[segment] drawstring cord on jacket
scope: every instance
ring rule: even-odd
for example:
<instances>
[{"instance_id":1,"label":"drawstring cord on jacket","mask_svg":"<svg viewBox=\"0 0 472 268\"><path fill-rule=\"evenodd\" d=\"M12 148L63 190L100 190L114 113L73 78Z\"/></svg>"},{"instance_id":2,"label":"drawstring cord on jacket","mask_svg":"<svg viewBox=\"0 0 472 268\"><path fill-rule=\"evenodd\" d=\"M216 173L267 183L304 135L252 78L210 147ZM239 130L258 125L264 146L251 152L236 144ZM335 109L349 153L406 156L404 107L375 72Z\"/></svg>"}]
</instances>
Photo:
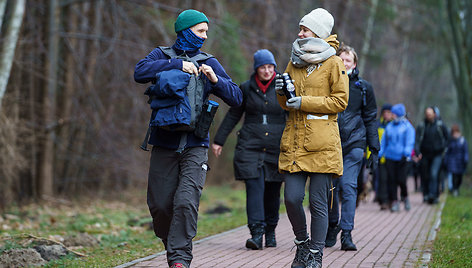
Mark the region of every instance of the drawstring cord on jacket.
<instances>
[{"instance_id":1,"label":"drawstring cord on jacket","mask_svg":"<svg viewBox=\"0 0 472 268\"><path fill-rule=\"evenodd\" d=\"M331 199L330 210L332 210L334 198L334 191L335 187L333 187L333 183L331 179L331 189L330 187L331 195Z\"/></svg>"}]
</instances>

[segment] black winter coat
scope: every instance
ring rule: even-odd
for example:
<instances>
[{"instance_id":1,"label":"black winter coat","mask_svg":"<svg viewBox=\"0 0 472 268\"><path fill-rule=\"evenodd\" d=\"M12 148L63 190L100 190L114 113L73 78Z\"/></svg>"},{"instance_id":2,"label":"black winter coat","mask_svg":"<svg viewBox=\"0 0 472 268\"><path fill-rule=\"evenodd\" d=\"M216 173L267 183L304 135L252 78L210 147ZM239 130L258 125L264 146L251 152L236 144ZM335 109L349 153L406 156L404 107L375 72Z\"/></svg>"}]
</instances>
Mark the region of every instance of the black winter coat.
<instances>
[{"instance_id":1,"label":"black winter coat","mask_svg":"<svg viewBox=\"0 0 472 268\"><path fill-rule=\"evenodd\" d=\"M447 146L449 138L449 133L448 129L441 120L436 120L431 123L426 120L424 122L420 123L417 128L416 133L415 154L419 155L420 154L431 156L443 154Z\"/></svg>"},{"instance_id":2,"label":"black winter coat","mask_svg":"<svg viewBox=\"0 0 472 268\"><path fill-rule=\"evenodd\" d=\"M365 149L368 145L370 150L378 152L380 148L376 119L377 115L377 109L374 91L370 83L360 78L358 69L356 67L349 76L349 99L347 108L342 112L338 114L338 121L342 146L343 154L344 156L354 148L360 148Z\"/></svg>"},{"instance_id":3,"label":"black winter coat","mask_svg":"<svg viewBox=\"0 0 472 268\"><path fill-rule=\"evenodd\" d=\"M237 144L235 149L233 165L234 165L235 178L239 180L252 179L258 178L262 167L265 172L265 181L283 181L283 176L278 173L278 158L280 150L280 141L285 125L286 114L279 104L276 98L275 87L275 78L264 94L258 87L255 78L254 73L249 80L243 83L240 87L243 93L243 101L240 107L232 107L225 116L214 138L214 143L223 146L228 136L244 114L244 122L242 128L238 131Z\"/></svg>"}]
</instances>

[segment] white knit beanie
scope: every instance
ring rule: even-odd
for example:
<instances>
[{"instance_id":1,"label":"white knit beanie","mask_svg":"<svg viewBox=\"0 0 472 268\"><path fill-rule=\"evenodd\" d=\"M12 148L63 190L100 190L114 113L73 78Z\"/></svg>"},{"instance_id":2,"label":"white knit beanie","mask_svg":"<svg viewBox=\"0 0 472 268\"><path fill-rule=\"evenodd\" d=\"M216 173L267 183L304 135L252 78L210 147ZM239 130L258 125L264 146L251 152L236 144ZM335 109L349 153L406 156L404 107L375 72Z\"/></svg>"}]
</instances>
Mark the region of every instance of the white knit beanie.
<instances>
[{"instance_id":1,"label":"white knit beanie","mask_svg":"<svg viewBox=\"0 0 472 268\"><path fill-rule=\"evenodd\" d=\"M323 39L327 38L331 33L332 29L334 25L334 19L332 15L326 10L322 8L318 8L313 10L302 18L299 24L301 26L305 26L313 32L319 37Z\"/></svg>"}]
</instances>

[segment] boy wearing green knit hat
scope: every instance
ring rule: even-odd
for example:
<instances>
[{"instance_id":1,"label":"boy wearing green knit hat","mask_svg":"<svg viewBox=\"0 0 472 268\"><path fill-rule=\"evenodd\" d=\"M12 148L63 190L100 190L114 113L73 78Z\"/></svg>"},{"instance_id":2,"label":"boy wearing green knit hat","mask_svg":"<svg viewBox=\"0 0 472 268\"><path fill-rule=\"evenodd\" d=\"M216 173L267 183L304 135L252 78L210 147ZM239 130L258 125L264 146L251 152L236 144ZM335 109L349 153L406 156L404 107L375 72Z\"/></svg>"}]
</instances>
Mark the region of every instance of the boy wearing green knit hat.
<instances>
[{"instance_id":1,"label":"boy wearing green knit hat","mask_svg":"<svg viewBox=\"0 0 472 268\"><path fill-rule=\"evenodd\" d=\"M154 126L151 131L148 143L153 145L148 176L148 196L147 201L153 221L153 227L155 234L163 241L167 254L167 261L170 268L188 268L193 258L192 251L192 241L196 234L199 202L208 167L209 134L204 138L197 136L193 132L177 131L171 131ZM174 25L177 38L172 47L157 47L137 63L134 74L135 81L143 84L151 82L156 85L157 79L170 72L174 75L172 79L180 79L174 84L182 84L182 74L186 73L200 80L197 84L204 85L198 88L203 94L203 100L207 99L209 94L214 94L230 106L239 106L242 102L242 92L226 73L224 69L212 55L199 51L207 37L209 20L202 12L190 9L179 14ZM175 98L163 99L158 100L162 102L169 101L169 106L175 105ZM156 113L155 118L160 114Z\"/></svg>"}]
</instances>

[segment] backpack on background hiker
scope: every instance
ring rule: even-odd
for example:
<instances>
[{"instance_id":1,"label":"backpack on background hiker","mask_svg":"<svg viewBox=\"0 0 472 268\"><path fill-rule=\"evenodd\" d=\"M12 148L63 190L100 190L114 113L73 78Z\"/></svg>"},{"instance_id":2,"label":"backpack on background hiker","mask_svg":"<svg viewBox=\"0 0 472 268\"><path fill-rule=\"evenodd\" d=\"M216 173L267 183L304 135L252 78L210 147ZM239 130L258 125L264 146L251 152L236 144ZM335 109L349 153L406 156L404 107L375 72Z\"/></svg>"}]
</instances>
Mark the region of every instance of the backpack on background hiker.
<instances>
[{"instance_id":1,"label":"backpack on background hiker","mask_svg":"<svg viewBox=\"0 0 472 268\"><path fill-rule=\"evenodd\" d=\"M200 138L205 138L209 131L210 126L219 104L213 100L204 99L204 90L206 81L201 76L184 72L180 70L173 69L156 74L156 83L147 88L144 94L149 96L148 102L152 110L151 116L147 133L141 148L147 151L147 145L152 128L156 127L171 131L193 132L194 135ZM198 68L199 66L198 62L206 60L214 56L203 52L192 57L185 55L177 55L173 49L169 47L159 47L163 53L172 58L176 58L191 62Z\"/></svg>"}]
</instances>

